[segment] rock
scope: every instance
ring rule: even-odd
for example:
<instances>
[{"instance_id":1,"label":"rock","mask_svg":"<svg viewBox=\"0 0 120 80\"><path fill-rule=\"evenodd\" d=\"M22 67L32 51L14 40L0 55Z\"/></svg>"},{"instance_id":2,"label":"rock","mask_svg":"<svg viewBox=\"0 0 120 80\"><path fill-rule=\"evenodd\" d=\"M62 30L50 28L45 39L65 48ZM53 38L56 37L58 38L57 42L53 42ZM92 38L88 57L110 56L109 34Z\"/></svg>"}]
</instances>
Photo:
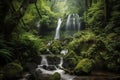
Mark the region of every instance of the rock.
<instances>
[{"instance_id":1,"label":"rock","mask_svg":"<svg viewBox=\"0 0 120 80\"><path fill-rule=\"evenodd\" d=\"M45 65L41 66L42 68L47 70L47 66Z\"/></svg>"},{"instance_id":2,"label":"rock","mask_svg":"<svg viewBox=\"0 0 120 80\"><path fill-rule=\"evenodd\" d=\"M42 60L41 56L37 56L33 58L32 61L33 62L37 64L37 65L41 64L41 60Z\"/></svg>"},{"instance_id":3,"label":"rock","mask_svg":"<svg viewBox=\"0 0 120 80\"><path fill-rule=\"evenodd\" d=\"M14 63L10 63L8 64L3 68L4 74L5 77L11 79L15 78L20 76L20 74L23 70L23 68L20 64Z\"/></svg>"},{"instance_id":4,"label":"rock","mask_svg":"<svg viewBox=\"0 0 120 80\"><path fill-rule=\"evenodd\" d=\"M78 75L83 74L88 74L90 71L91 73L91 71L93 68L93 64L92 60L88 59L89 58L85 58L81 60L80 60L76 67L75 66L74 72L77 74L75 75L80 74Z\"/></svg>"},{"instance_id":5,"label":"rock","mask_svg":"<svg viewBox=\"0 0 120 80\"><path fill-rule=\"evenodd\" d=\"M48 64L51 65L58 65L60 62L60 57L54 56L47 56Z\"/></svg>"},{"instance_id":6,"label":"rock","mask_svg":"<svg viewBox=\"0 0 120 80\"><path fill-rule=\"evenodd\" d=\"M29 73L34 74L36 67L37 69L37 64L33 62L28 62L30 63L26 63L24 70L24 71L31 72Z\"/></svg>"},{"instance_id":7,"label":"rock","mask_svg":"<svg viewBox=\"0 0 120 80\"><path fill-rule=\"evenodd\" d=\"M61 75L57 72L55 73L49 77L49 80L61 80Z\"/></svg>"},{"instance_id":8,"label":"rock","mask_svg":"<svg viewBox=\"0 0 120 80\"><path fill-rule=\"evenodd\" d=\"M56 70L56 67L53 65L49 65L47 68L47 70Z\"/></svg>"},{"instance_id":9,"label":"rock","mask_svg":"<svg viewBox=\"0 0 120 80\"><path fill-rule=\"evenodd\" d=\"M33 80L48 80L50 76L49 74L42 74L42 72L38 67L35 72L35 78L37 78Z\"/></svg>"}]
</instances>

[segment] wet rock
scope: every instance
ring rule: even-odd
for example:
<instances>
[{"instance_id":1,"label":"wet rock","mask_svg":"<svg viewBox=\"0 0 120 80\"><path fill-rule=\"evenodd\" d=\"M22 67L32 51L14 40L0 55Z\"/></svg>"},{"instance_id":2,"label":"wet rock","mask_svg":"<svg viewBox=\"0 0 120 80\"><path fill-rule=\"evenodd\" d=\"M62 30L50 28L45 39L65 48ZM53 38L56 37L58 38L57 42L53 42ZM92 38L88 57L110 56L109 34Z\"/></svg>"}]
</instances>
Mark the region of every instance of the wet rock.
<instances>
[{"instance_id":1,"label":"wet rock","mask_svg":"<svg viewBox=\"0 0 120 80\"><path fill-rule=\"evenodd\" d=\"M56 70L56 67L53 65L49 65L47 68L47 70Z\"/></svg>"},{"instance_id":2,"label":"wet rock","mask_svg":"<svg viewBox=\"0 0 120 80\"><path fill-rule=\"evenodd\" d=\"M76 66L72 63L72 60L68 58L66 58L65 60L64 58L63 67L68 69L72 69Z\"/></svg>"},{"instance_id":3,"label":"wet rock","mask_svg":"<svg viewBox=\"0 0 120 80\"><path fill-rule=\"evenodd\" d=\"M36 67L37 69L37 64L33 62L29 63L26 63L24 70L25 71L27 71L31 73L32 74L34 74Z\"/></svg>"},{"instance_id":4,"label":"wet rock","mask_svg":"<svg viewBox=\"0 0 120 80\"><path fill-rule=\"evenodd\" d=\"M37 64L37 65L41 64L41 60L42 60L41 56L37 56L33 58L32 61L33 62Z\"/></svg>"},{"instance_id":5,"label":"wet rock","mask_svg":"<svg viewBox=\"0 0 120 80\"><path fill-rule=\"evenodd\" d=\"M51 65L58 65L60 62L60 57L54 56L47 56L48 64Z\"/></svg>"},{"instance_id":6,"label":"wet rock","mask_svg":"<svg viewBox=\"0 0 120 80\"><path fill-rule=\"evenodd\" d=\"M43 69L47 69L47 67L48 66L45 65L41 66Z\"/></svg>"}]
</instances>

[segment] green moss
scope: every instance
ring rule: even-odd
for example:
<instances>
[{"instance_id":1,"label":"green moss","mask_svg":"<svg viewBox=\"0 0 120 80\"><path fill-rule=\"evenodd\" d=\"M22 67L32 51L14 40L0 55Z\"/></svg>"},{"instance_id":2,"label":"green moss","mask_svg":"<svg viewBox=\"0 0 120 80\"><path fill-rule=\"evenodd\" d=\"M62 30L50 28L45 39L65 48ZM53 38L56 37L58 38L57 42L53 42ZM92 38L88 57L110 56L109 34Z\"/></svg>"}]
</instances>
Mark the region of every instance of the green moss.
<instances>
[{"instance_id":1,"label":"green moss","mask_svg":"<svg viewBox=\"0 0 120 80\"><path fill-rule=\"evenodd\" d=\"M57 72L55 73L54 74L50 76L49 80L61 80L61 75Z\"/></svg>"},{"instance_id":2,"label":"green moss","mask_svg":"<svg viewBox=\"0 0 120 80\"><path fill-rule=\"evenodd\" d=\"M62 45L60 41L58 40L54 40L50 46L49 47L49 51L50 49L52 53L55 54L61 53L60 52L63 46Z\"/></svg>"},{"instance_id":3,"label":"green moss","mask_svg":"<svg viewBox=\"0 0 120 80\"><path fill-rule=\"evenodd\" d=\"M10 63L8 64L3 68L4 74L4 76L10 78L18 76L23 69L23 68L20 64L14 63Z\"/></svg>"},{"instance_id":4,"label":"green moss","mask_svg":"<svg viewBox=\"0 0 120 80\"><path fill-rule=\"evenodd\" d=\"M78 72L83 72L88 73L92 70L93 66L92 60L88 59L89 58L85 58L81 60L80 60L76 67L75 67L74 71L80 73Z\"/></svg>"},{"instance_id":5,"label":"green moss","mask_svg":"<svg viewBox=\"0 0 120 80\"><path fill-rule=\"evenodd\" d=\"M88 30L89 31L86 31L78 33L77 34L76 36L79 36L75 38L68 44L68 48L72 50L77 54L80 55L80 53L86 51L94 44L95 44L96 38L96 37L93 32L92 32Z\"/></svg>"}]
</instances>

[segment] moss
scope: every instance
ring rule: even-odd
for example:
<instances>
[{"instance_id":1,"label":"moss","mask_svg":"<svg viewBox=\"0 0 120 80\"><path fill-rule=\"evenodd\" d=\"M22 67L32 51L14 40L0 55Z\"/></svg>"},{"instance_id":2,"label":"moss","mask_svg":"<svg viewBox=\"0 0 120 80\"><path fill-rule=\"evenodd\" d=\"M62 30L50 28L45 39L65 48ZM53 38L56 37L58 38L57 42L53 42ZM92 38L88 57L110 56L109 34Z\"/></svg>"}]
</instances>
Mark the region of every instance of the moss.
<instances>
[{"instance_id":1,"label":"moss","mask_svg":"<svg viewBox=\"0 0 120 80\"><path fill-rule=\"evenodd\" d=\"M18 76L23 69L23 68L20 64L14 63L10 63L8 64L3 68L4 74L5 77L10 78Z\"/></svg>"},{"instance_id":2,"label":"moss","mask_svg":"<svg viewBox=\"0 0 120 80\"><path fill-rule=\"evenodd\" d=\"M74 70L76 73L82 73L83 72L88 73L92 70L93 66L93 64L92 60L88 59L89 58L85 58L81 60L80 60L78 64L76 66Z\"/></svg>"},{"instance_id":3,"label":"moss","mask_svg":"<svg viewBox=\"0 0 120 80\"><path fill-rule=\"evenodd\" d=\"M75 35L78 37L74 38L70 43L69 41L68 47L69 49L74 51L76 54L80 55L80 53L86 51L94 44L95 44L96 40L96 37L93 32L92 32L88 30L89 31L80 32Z\"/></svg>"},{"instance_id":4,"label":"moss","mask_svg":"<svg viewBox=\"0 0 120 80\"><path fill-rule=\"evenodd\" d=\"M53 54L57 54L60 53L61 50L63 46L62 46L60 41L59 40L55 40L55 42L54 40L50 46L49 47L49 51L50 49Z\"/></svg>"},{"instance_id":5,"label":"moss","mask_svg":"<svg viewBox=\"0 0 120 80\"><path fill-rule=\"evenodd\" d=\"M57 72L55 73L54 74L50 76L49 80L61 80L61 75Z\"/></svg>"}]
</instances>

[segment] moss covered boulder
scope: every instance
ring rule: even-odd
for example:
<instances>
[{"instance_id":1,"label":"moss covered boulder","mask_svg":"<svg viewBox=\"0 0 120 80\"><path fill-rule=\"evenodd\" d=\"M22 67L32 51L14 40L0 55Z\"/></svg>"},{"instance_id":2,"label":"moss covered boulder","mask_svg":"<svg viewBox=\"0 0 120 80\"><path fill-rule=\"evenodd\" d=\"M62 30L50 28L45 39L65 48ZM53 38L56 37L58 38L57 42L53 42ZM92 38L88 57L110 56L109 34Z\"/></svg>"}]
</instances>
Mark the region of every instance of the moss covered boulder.
<instances>
[{"instance_id":1,"label":"moss covered boulder","mask_svg":"<svg viewBox=\"0 0 120 80\"><path fill-rule=\"evenodd\" d=\"M61 80L61 75L57 72L55 73L54 74L50 76L49 80Z\"/></svg>"},{"instance_id":2,"label":"moss covered boulder","mask_svg":"<svg viewBox=\"0 0 120 80\"><path fill-rule=\"evenodd\" d=\"M12 78L16 77L22 72L23 68L20 64L14 63L10 63L6 65L3 69L4 73L4 77L8 78Z\"/></svg>"},{"instance_id":3,"label":"moss covered boulder","mask_svg":"<svg viewBox=\"0 0 120 80\"><path fill-rule=\"evenodd\" d=\"M81 60L80 60L76 66L74 70L75 74L78 74L76 75L81 74L88 74L90 71L91 73L91 71L93 68L93 64L92 60L88 59L89 58L85 58Z\"/></svg>"}]
</instances>

